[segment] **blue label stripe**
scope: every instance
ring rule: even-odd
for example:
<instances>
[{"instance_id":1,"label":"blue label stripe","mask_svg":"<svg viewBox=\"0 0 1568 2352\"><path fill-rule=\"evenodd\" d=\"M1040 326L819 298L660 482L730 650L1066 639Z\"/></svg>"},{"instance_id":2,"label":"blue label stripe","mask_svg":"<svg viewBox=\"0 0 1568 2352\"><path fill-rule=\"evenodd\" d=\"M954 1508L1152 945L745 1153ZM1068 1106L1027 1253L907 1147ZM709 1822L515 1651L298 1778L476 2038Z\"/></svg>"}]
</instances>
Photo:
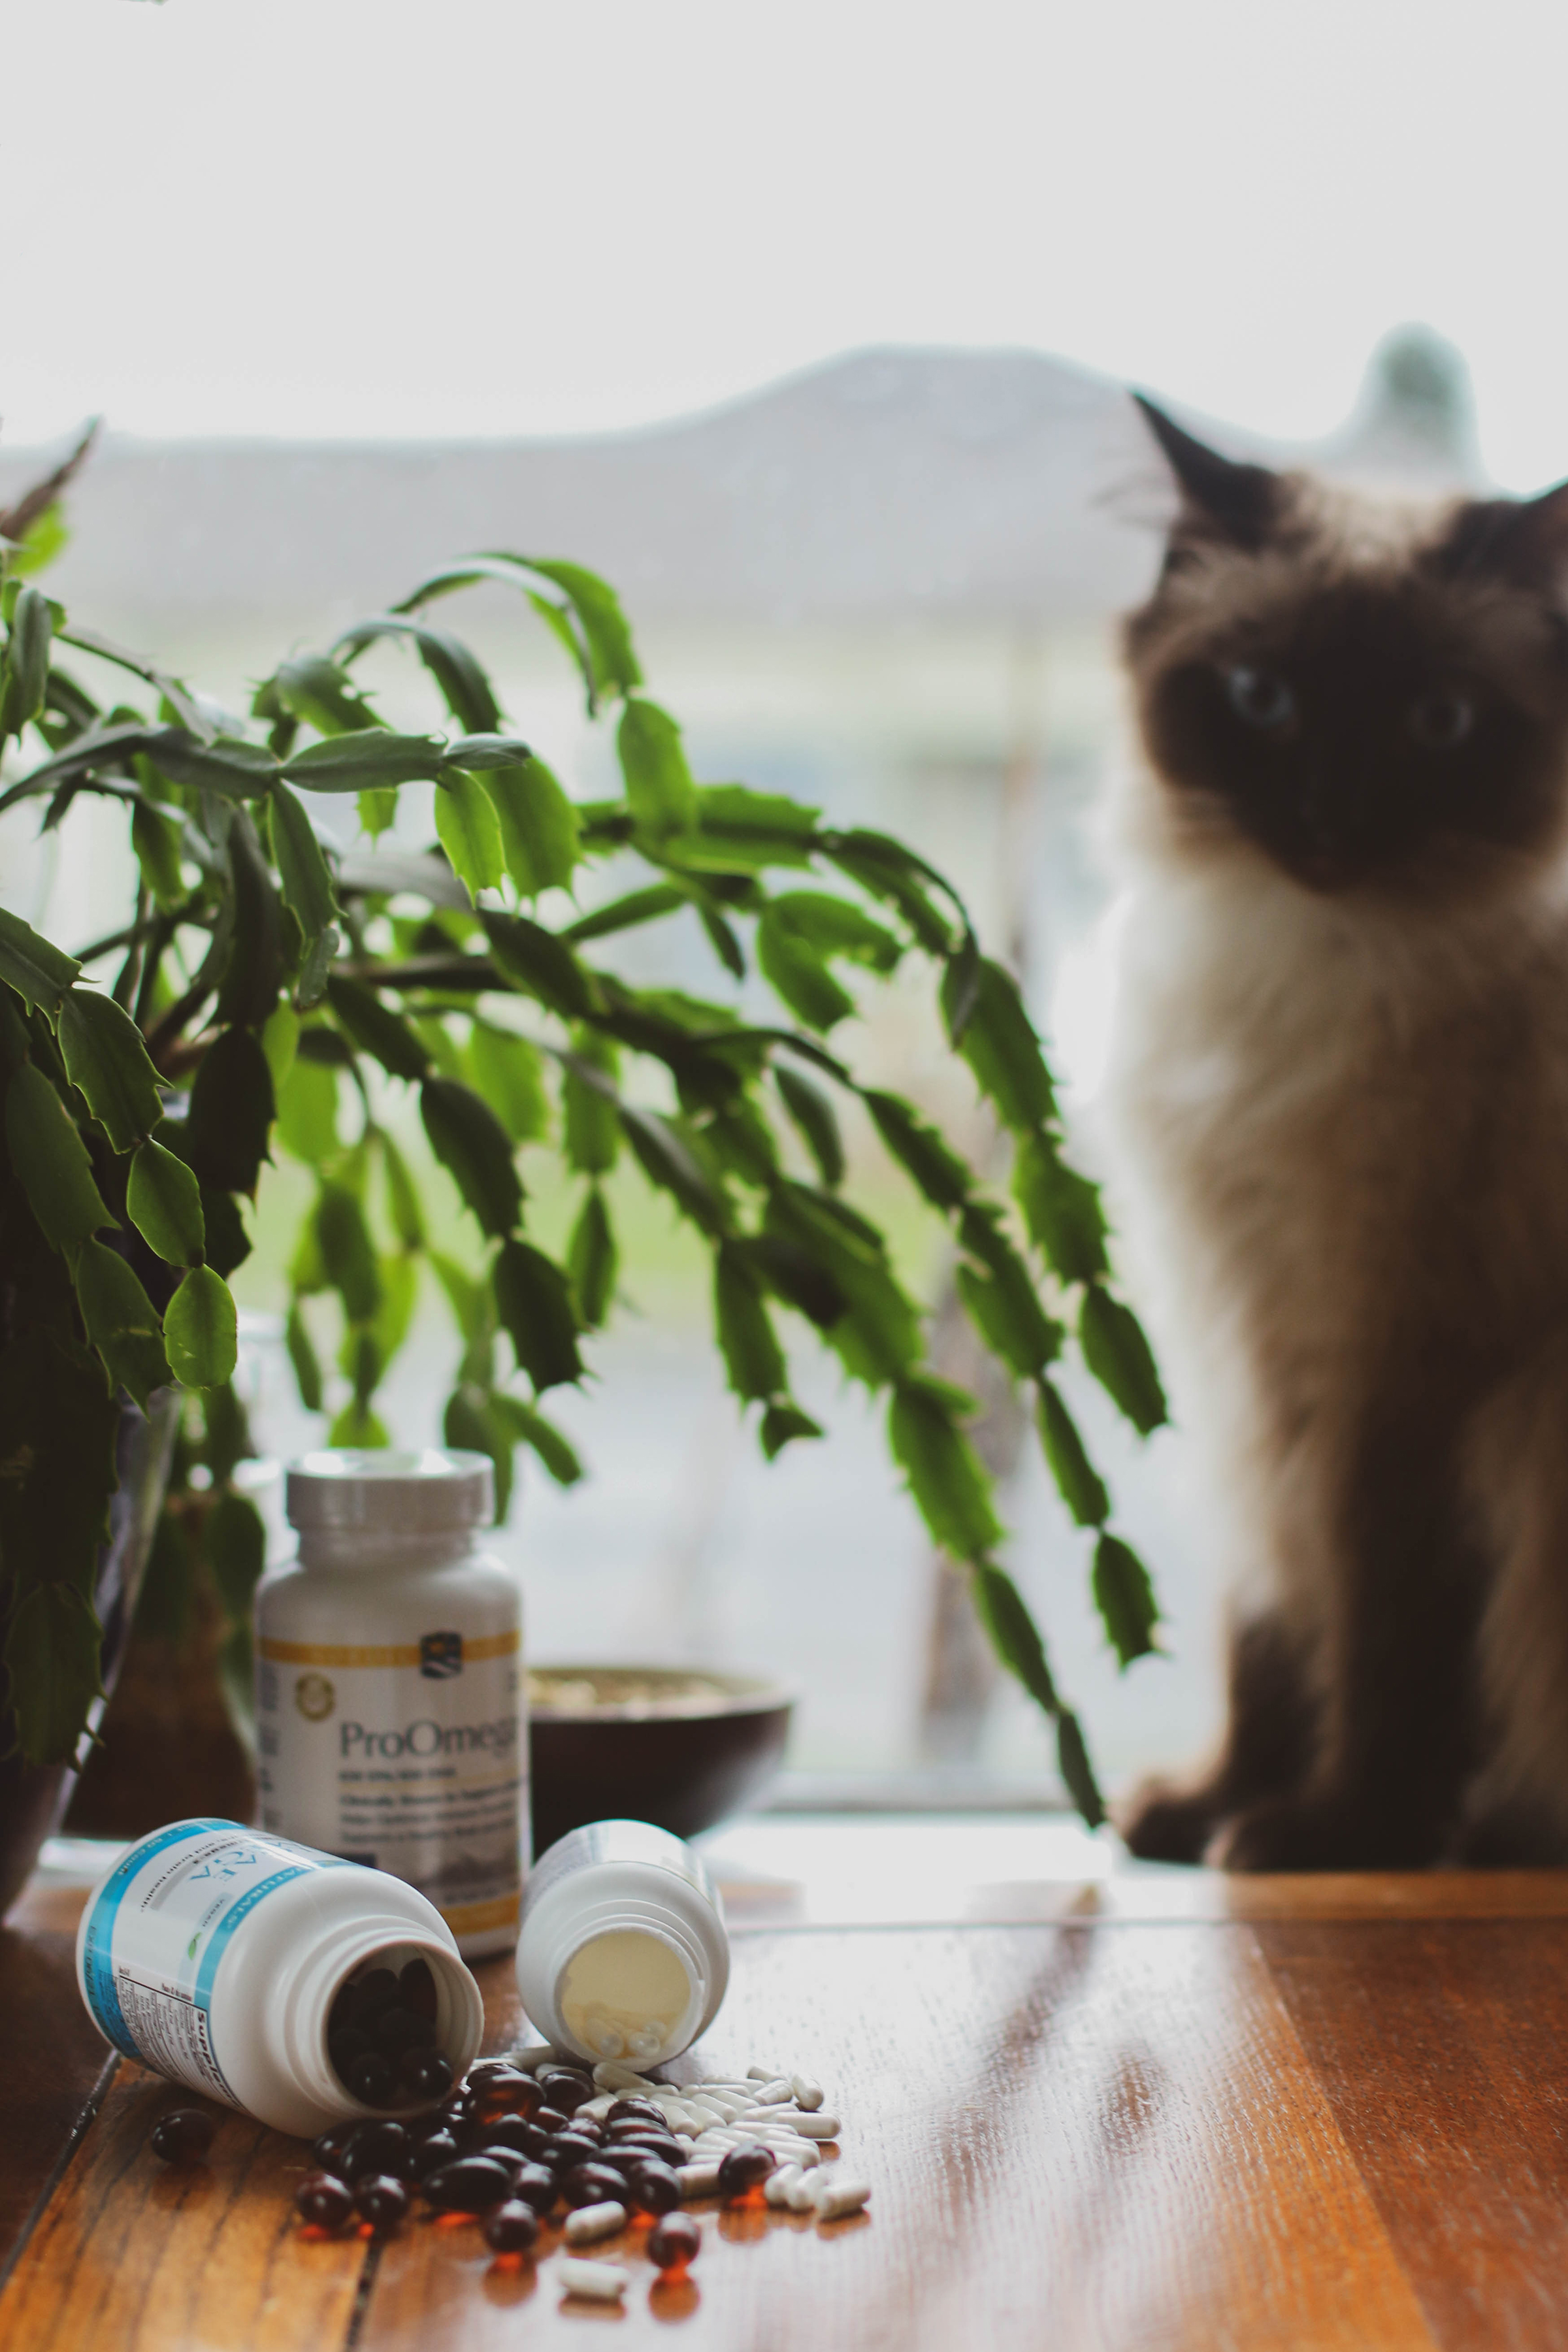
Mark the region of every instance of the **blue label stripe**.
<instances>
[{"instance_id":1,"label":"blue label stripe","mask_svg":"<svg viewBox=\"0 0 1568 2352\"><path fill-rule=\"evenodd\" d=\"M307 1874L316 1865L302 1863L279 1871L251 1887L224 1914L214 1931L200 1963L193 1997L196 2008L210 2011L213 1985L218 1967L230 1938L242 1923L268 1895L285 1884Z\"/></svg>"},{"instance_id":2,"label":"blue label stripe","mask_svg":"<svg viewBox=\"0 0 1568 2352\"><path fill-rule=\"evenodd\" d=\"M89 2006L100 2029L125 2055L141 2062L144 2056L131 2033L120 2003L114 1978L112 1951L114 1923L129 1885L153 1858L174 1846L217 1831L240 1830L240 1825L220 1818L205 1818L184 1822L133 1845L104 1883L90 1914L83 1948L83 1978Z\"/></svg>"}]
</instances>

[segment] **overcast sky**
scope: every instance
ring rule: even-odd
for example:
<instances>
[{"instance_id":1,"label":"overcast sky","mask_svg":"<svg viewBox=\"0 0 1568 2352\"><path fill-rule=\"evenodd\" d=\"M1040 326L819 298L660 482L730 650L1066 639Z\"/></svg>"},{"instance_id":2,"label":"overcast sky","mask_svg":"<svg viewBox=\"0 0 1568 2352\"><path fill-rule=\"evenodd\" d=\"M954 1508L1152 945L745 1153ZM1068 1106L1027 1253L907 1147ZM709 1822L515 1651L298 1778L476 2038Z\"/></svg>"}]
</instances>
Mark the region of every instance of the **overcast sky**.
<instances>
[{"instance_id":1,"label":"overcast sky","mask_svg":"<svg viewBox=\"0 0 1568 2352\"><path fill-rule=\"evenodd\" d=\"M1476 376L1484 454L1500 481L1523 489L1568 473L1567 9L1548 0L0 0L0 414L9 443L53 436L92 409L132 432L354 436L600 429L683 412L868 341L1026 345L1058 352L1269 434L1315 436L1344 415L1370 347L1392 323L1425 320L1463 349Z\"/></svg>"}]
</instances>

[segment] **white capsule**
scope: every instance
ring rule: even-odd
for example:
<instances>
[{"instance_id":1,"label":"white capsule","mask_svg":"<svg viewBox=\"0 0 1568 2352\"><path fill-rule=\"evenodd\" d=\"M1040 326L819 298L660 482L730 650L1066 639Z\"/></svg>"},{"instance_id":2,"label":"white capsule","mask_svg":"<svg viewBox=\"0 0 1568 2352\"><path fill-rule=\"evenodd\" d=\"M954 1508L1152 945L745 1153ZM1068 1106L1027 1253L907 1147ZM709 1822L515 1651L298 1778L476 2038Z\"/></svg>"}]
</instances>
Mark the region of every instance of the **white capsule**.
<instances>
[{"instance_id":1,"label":"white capsule","mask_svg":"<svg viewBox=\"0 0 1568 2352\"><path fill-rule=\"evenodd\" d=\"M780 2137L767 2142L770 2151L781 2160L806 2169L816 2168L821 2162L821 2153L816 2145L807 2139Z\"/></svg>"},{"instance_id":2,"label":"white capsule","mask_svg":"<svg viewBox=\"0 0 1568 2352\"><path fill-rule=\"evenodd\" d=\"M812 2112L821 2109L825 2101L825 2094L822 2086L812 2079L800 2074L792 2077L791 2087L795 2102L802 2110Z\"/></svg>"},{"instance_id":3,"label":"white capsule","mask_svg":"<svg viewBox=\"0 0 1568 2352\"><path fill-rule=\"evenodd\" d=\"M872 2194L869 2184L858 2179L836 2179L826 2182L817 2189L815 2200L818 2220L827 2222L845 2218L862 2210Z\"/></svg>"},{"instance_id":4,"label":"white capsule","mask_svg":"<svg viewBox=\"0 0 1568 2352\"><path fill-rule=\"evenodd\" d=\"M816 2210L816 2188L810 2173L802 2171L797 2173L789 2193L788 2209L795 2212L808 2212Z\"/></svg>"},{"instance_id":5,"label":"white capsule","mask_svg":"<svg viewBox=\"0 0 1568 2352\"><path fill-rule=\"evenodd\" d=\"M835 2140L839 2137L841 2126L838 2116L824 2112L801 2115L794 2123L794 2127L801 2137L821 2142Z\"/></svg>"},{"instance_id":6,"label":"white capsule","mask_svg":"<svg viewBox=\"0 0 1568 2352\"><path fill-rule=\"evenodd\" d=\"M766 2082L776 2078L777 2068L754 2064L748 2067L745 2079L749 2082Z\"/></svg>"},{"instance_id":7,"label":"white capsule","mask_svg":"<svg viewBox=\"0 0 1568 2352\"><path fill-rule=\"evenodd\" d=\"M574 2246L613 2234L625 2226L626 2215L625 2207L617 2201L606 2200L578 2208L568 2214L564 2225L564 2237L567 2243Z\"/></svg>"},{"instance_id":8,"label":"white capsule","mask_svg":"<svg viewBox=\"0 0 1568 2352\"><path fill-rule=\"evenodd\" d=\"M531 2074L536 2074L548 2063L560 2063L552 2047L547 2043L531 2044L504 2054L504 2063L515 2070ZM574 2065L577 2062L574 2059L564 2062Z\"/></svg>"},{"instance_id":9,"label":"white capsule","mask_svg":"<svg viewBox=\"0 0 1568 2352\"><path fill-rule=\"evenodd\" d=\"M789 2102L792 2097L792 2085L790 2078L780 2076L770 2080L754 2095L757 2105L774 2105Z\"/></svg>"},{"instance_id":10,"label":"white capsule","mask_svg":"<svg viewBox=\"0 0 1568 2352\"><path fill-rule=\"evenodd\" d=\"M603 2123L607 2116L610 2106L615 2104L620 2095L613 2090L602 2093L585 2103L575 2111L577 2116Z\"/></svg>"},{"instance_id":11,"label":"white capsule","mask_svg":"<svg viewBox=\"0 0 1568 2352\"><path fill-rule=\"evenodd\" d=\"M787 2206L791 2190L796 2181L804 2177L799 2167L793 2164L780 2166L765 2181L763 2190L765 2201L769 2206L778 2208Z\"/></svg>"},{"instance_id":12,"label":"white capsule","mask_svg":"<svg viewBox=\"0 0 1568 2352\"><path fill-rule=\"evenodd\" d=\"M714 2194L717 2190L720 2167L718 2160L697 2159L675 2168L683 2199L689 2200Z\"/></svg>"},{"instance_id":13,"label":"white capsule","mask_svg":"<svg viewBox=\"0 0 1568 2352\"><path fill-rule=\"evenodd\" d=\"M626 2271L615 2263L563 2258L558 2262L556 2276L564 2293L593 2300L608 2302L619 2299L624 2294L629 2280Z\"/></svg>"},{"instance_id":14,"label":"white capsule","mask_svg":"<svg viewBox=\"0 0 1568 2352\"><path fill-rule=\"evenodd\" d=\"M658 2086L643 2074L618 2060L605 2060L595 2063L593 2069L594 2081L599 2089L621 2092L636 2091L641 2093L650 2092Z\"/></svg>"}]
</instances>

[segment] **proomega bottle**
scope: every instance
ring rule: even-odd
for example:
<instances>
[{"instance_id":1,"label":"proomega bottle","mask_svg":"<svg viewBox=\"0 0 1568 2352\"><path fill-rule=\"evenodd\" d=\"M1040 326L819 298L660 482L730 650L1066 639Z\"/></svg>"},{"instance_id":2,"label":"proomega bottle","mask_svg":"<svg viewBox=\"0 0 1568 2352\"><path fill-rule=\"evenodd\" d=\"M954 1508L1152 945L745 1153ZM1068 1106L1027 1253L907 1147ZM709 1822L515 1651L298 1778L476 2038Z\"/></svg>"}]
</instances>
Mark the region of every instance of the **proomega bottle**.
<instances>
[{"instance_id":1,"label":"proomega bottle","mask_svg":"<svg viewBox=\"0 0 1568 2352\"><path fill-rule=\"evenodd\" d=\"M511 1574L475 1546L475 1531L492 1518L492 1471L487 1457L467 1452L339 1451L314 1452L289 1468L286 1512L300 1536L299 1559L265 1579L257 1595L257 1702L261 1827L404 1879L431 1900L469 1959L510 1948L517 1937L527 1822L527 1744L520 1587Z\"/></svg>"}]
</instances>

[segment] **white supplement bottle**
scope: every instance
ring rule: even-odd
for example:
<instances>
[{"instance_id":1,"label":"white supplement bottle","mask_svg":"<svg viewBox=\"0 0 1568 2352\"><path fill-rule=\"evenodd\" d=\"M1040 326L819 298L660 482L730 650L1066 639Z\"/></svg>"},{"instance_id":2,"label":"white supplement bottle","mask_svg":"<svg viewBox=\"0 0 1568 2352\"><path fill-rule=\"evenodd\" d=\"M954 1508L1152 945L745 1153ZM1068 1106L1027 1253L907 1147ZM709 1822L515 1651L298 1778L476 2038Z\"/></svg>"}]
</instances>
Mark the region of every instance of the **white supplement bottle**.
<instances>
[{"instance_id":1,"label":"white supplement bottle","mask_svg":"<svg viewBox=\"0 0 1568 2352\"><path fill-rule=\"evenodd\" d=\"M329 2019L344 1989L376 1969L391 1969L407 1988L417 1978L435 2046L458 2079L476 2056L483 2032L482 1998L438 1912L402 1881L222 1819L183 1821L136 1842L97 1884L83 1912L77 1940L78 1981L90 2015L110 2041L136 2062L286 2132L311 2137L351 2116L407 2112L429 2106L427 2095L368 2105L347 2087L328 2053Z\"/></svg>"},{"instance_id":2,"label":"white supplement bottle","mask_svg":"<svg viewBox=\"0 0 1568 2352\"><path fill-rule=\"evenodd\" d=\"M468 1958L509 1948L516 1939L527 1819L527 1753L520 1586L498 1560L476 1549L474 1531L492 1519L492 1465L477 1453L341 1450L312 1453L289 1468L285 1508L300 1538L298 1561L265 1578L256 1600L258 1770L262 1827L406 1880L434 1903Z\"/></svg>"},{"instance_id":3,"label":"white supplement bottle","mask_svg":"<svg viewBox=\"0 0 1568 2352\"><path fill-rule=\"evenodd\" d=\"M729 1948L721 1897L700 1860L681 1840L647 1823L626 1820L593 1823L573 1831L549 1849L530 1874L515 1963L523 2006L534 2027L557 2049L590 2062L620 2061L641 2072L681 2053L704 2031L718 2011L729 1981Z\"/></svg>"}]
</instances>

